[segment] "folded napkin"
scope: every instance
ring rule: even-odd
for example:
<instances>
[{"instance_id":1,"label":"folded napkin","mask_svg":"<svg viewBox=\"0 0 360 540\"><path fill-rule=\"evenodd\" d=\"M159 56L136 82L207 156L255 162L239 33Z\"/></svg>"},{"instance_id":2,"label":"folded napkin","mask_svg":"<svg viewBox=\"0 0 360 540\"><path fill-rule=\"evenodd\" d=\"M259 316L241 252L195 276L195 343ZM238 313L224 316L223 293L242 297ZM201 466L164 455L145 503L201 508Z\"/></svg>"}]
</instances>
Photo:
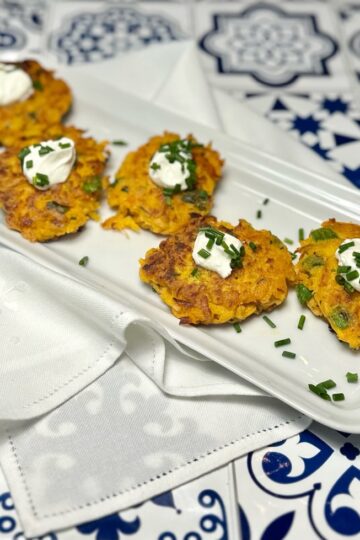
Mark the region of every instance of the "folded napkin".
<instances>
[{"instance_id":1,"label":"folded napkin","mask_svg":"<svg viewBox=\"0 0 360 540\"><path fill-rule=\"evenodd\" d=\"M66 276L48 269L9 249L0 248L0 322L2 333L0 379L0 420L1 424L0 459L26 534L31 536L66 527L116 511L172 488L252 450L298 433L308 425L310 421L235 375L175 342L163 328L104 294ZM150 50L137 53L136 61L124 59L96 66L97 76L120 86L123 80L128 91L142 87L149 93L146 97L215 127L222 121L222 109L203 78L193 44L170 46L153 49L158 58L149 74L168 67L161 81L152 78L141 84L143 67L151 61ZM298 152L309 153L299 145Z\"/></svg>"}]
</instances>

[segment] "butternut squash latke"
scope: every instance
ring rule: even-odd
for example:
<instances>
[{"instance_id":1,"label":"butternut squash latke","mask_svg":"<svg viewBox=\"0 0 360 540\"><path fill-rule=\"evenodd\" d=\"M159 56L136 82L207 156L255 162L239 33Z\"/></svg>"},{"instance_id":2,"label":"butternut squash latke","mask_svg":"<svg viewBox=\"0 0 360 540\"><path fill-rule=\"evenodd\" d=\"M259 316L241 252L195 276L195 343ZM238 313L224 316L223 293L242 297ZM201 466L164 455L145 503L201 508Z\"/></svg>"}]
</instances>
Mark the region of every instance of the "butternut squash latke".
<instances>
[{"instance_id":1,"label":"butternut squash latke","mask_svg":"<svg viewBox=\"0 0 360 540\"><path fill-rule=\"evenodd\" d=\"M151 285L169 307L174 315L183 323L196 325L201 324L219 324L244 320L249 316L273 309L286 299L289 285L296 280L290 254L284 244L269 231L254 229L246 220L240 220L236 227L222 221L218 222L215 217L209 216L192 220L183 231L162 241L159 247L148 251L144 259L140 260L140 279ZM241 240L245 249L245 253L242 260L242 267L233 269L231 275L224 279L215 272L196 266L192 256L194 242L200 227L210 226L223 232L231 234Z\"/></svg>"},{"instance_id":2,"label":"butternut squash latke","mask_svg":"<svg viewBox=\"0 0 360 540\"><path fill-rule=\"evenodd\" d=\"M325 318L340 340L348 344L352 349L360 349L360 292L356 291L350 292L339 282L338 261L335 255L339 245L347 238L360 238L360 225L338 222L333 219L323 222L321 228L314 231L302 242L298 252L300 252L300 258L295 268L299 284L298 289L299 299L310 308L315 315Z\"/></svg>"},{"instance_id":3,"label":"butternut squash latke","mask_svg":"<svg viewBox=\"0 0 360 540\"><path fill-rule=\"evenodd\" d=\"M69 111L72 103L72 98L71 91L67 84L61 79L56 79L51 71L45 69L37 62L33 60L27 60L15 64L28 73L32 80L34 85L34 92L29 98L23 101L4 106L0 106L0 142L3 146L8 147L23 145L23 141L28 137L27 133L32 130L34 124L47 125L60 123L65 114Z\"/></svg>"},{"instance_id":4,"label":"butternut squash latke","mask_svg":"<svg viewBox=\"0 0 360 540\"><path fill-rule=\"evenodd\" d=\"M208 214L212 207L213 201L212 195L221 176L223 162L218 153L209 146L195 146L192 150L192 156L196 166L196 181L194 190L177 193L170 197L165 196L162 189L152 181L148 173L150 161L161 145L181 139L179 135L167 132L162 135L153 137L144 145L137 150L128 154L116 174L116 179L114 184L107 183L106 189L108 202L111 207L117 210L117 214L103 222L103 228L121 230L125 228L136 230L140 228L148 229L155 233L164 234L172 234L176 232L189 222L192 217ZM195 139L189 135L188 139L196 143Z\"/></svg>"},{"instance_id":5,"label":"butternut squash latke","mask_svg":"<svg viewBox=\"0 0 360 540\"><path fill-rule=\"evenodd\" d=\"M29 183L23 173L18 153L19 148L11 148L0 155L0 204L5 212L6 222L9 228L17 230L28 240L42 242L77 231L90 219L98 220L97 210L99 206L103 180L102 176L107 158L106 142L98 142L89 137L84 137L82 131L74 127L66 127L61 124L50 128L43 127L42 136L30 136L26 138L26 146L37 143L45 139L52 139L62 136L70 137L75 143L77 159L68 179L62 183L54 185L42 192ZM41 131L38 125L35 131Z\"/></svg>"}]
</instances>

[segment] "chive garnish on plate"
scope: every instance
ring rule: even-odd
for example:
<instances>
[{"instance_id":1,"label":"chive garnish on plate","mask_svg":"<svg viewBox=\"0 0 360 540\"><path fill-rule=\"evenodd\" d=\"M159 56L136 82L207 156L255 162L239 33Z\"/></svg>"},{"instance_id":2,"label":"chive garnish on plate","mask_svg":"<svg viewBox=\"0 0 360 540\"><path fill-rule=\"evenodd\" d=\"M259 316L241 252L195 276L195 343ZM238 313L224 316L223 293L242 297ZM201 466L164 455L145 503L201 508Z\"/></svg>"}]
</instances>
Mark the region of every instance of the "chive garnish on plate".
<instances>
[{"instance_id":1,"label":"chive garnish on plate","mask_svg":"<svg viewBox=\"0 0 360 540\"><path fill-rule=\"evenodd\" d=\"M120 146L125 146L129 144L126 141L118 139L119 140L113 140L112 143L113 145Z\"/></svg>"},{"instance_id":2,"label":"chive garnish on plate","mask_svg":"<svg viewBox=\"0 0 360 540\"><path fill-rule=\"evenodd\" d=\"M270 318L265 315L262 317L265 322L272 328L276 328L276 325Z\"/></svg>"},{"instance_id":3,"label":"chive garnish on plate","mask_svg":"<svg viewBox=\"0 0 360 540\"><path fill-rule=\"evenodd\" d=\"M85 256L80 259L78 264L81 266L87 266L87 265L89 261L89 257L87 256Z\"/></svg>"},{"instance_id":4,"label":"chive garnish on plate","mask_svg":"<svg viewBox=\"0 0 360 540\"><path fill-rule=\"evenodd\" d=\"M256 214L257 219L260 219L262 216L262 211L260 210L258 210Z\"/></svg>"},{"instance_id":5,"label":"chive garnish on plate","mask_svg":"<svg viewBox=\"0 0 360 540\"><path fill-rule=\"evenodd\" d=\"M342 393L336 393L332 395L332 397L333 401L337 402L338 401L344 401L345 399L345 395Z\"/></svg>"},{"instance_id":6,"label":"chive garnish on plate","mask_svg":"<svg viewBox=\"0 0 360 540\"><path fill-rule=\"evenodd\" d=\"M235 322L234 324L233 322L233 326L235 330L237 333L241 333L242 331L241 327L239 322Z\"/></svg>"},{"instance_id":7,"label":"chive garnish on plate","mask_svg":"<svg viewBox=\"0 0 360 540\"><path fill-rule=\"evenodd\" d=\"M283 351L282 354L283 357L294 359L296 356L296 354L292 352L288 351Z\"/></svg>"},{"instance_id":8,"label":"chive garnish on plate","mask_svg":"<svg viewBox=\"0 0 360 540\"><path fill-rule=\"evenodd\" d=\"M302 228L300 228L298 232L298 237L299 241L303 241L305 237L304 229Z\"/></svg>"},{"instance_id":9,"label":"chive garnish on plate","mask_svg":"<svg viewBox=\"0 0 360 540\"><path fill-rule=\"evenodd\" d=\"M297 328L301 330L303 330L306 318L306 316L305 315L301 315L298 322Z\"/></svg>"},{"instance_id":10,"label":"chive garnish on plate","mask_svg":"<svg viewBox=\"0 0 360 540\"><path fill-rule=\"evenodd\" d=\"M274 342L274 346L277 347L281 347L291 343L291 339L289 338L284 338L286 339L279 340Z\"/></svg>"},{"instance_id":11,"label":"chive garnish on plate","mask_svg":"<svg viewBox=\"0 0 360 540\"><path fill-rule=\"evenodd\" d=\"M346 374L347 382L350 383L357 383L358 381L358 373L354 373L348 372Z\"/></svg>"}]
</instances>

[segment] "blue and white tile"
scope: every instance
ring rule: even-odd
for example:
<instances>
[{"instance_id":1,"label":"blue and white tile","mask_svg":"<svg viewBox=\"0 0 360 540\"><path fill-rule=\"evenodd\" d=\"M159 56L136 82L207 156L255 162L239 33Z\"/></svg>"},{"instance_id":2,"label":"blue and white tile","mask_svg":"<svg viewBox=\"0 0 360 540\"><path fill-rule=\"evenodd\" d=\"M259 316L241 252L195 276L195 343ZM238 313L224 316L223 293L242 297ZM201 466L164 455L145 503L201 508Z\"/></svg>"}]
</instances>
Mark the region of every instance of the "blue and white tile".
<instances>
[{"instance_id":1,"label":"blue and white tile","mask_svg":"<svg viewBox=\"0 0 360 540\"><path fill-rule=\"evenodd\" d=\"M336 92L324 94L317 92L308 93L252 92L231 91L231 95L245 102L260 114L266 117L316 152L327 161L329 165L342 174L351 182L360 188L360 112L350 92Z\"/></svg>"},{"instance_id":2,"label":"blue and white tile","mask_svg":"<svg viewBox=\"0 0 360 540\"><path fill-rule=\"evenodd\" d=\"M244 1L240 3L227 2L206 4L201 3L194 6L196 35L202 54L203 63L211 82L223 88L240 88L248 91L285 88L294 91L309 91L317 88L325 91L348 88L350 83L344 57L339 45L337 26L337 16L328 4L318 1L310 2L278 2L274 0L269 2Z\"/></svg>"},{"instance_id":3,"label":"blue and white tile","mask_svg":"<svg viewBox=\"0 0 360 540\"><path fill-rule=\"evenodd\" d=\"M154 498L142 505L86 523L70 529L55 532L42 536L39 540L123 540L127 538L135 540L208 540L239 540L239 524L237 514L233 468L230 466L221 468L188 484ZM20 521L4 477L0 470L0 539L13 540L25 540Z\"/></svg>"},{"instance_id":4,"label":"blue and white tile","mask_svg":"<svg viewBox=\"0 0 360 540\"><path fill-rule=\"evenodd\" d=\"M58 61L69 64L79 64L89 62L98 62L133 50L137 50L153 44L163 43L186 38L191 32L191 18L188 4L160 2L137 2L133 4L126 3L86 2L82 1L68 2L60 1L50 5L49 10L45 40L51 54L55 55Z\"/></svg>"},{"instance_id":5,"label":"blue and white tile","mask_svg":"<svg viewBox=\"0 0 360 540\"><path fill-rule=\"evenodd\" d=\"M25 0L19 1L9 1L0 2L0 59L6 61L14 61L28 56L39 51L42 41L42 36L44 17L46 10L46 4L45 0L39 0L26 2Z\"/></svg>"},{"instance_id":6,"label":"blue and white tile","mask_svg":"<svg viewBox=\"0 0 360 540\"><path fill-rule=\"evenodd\" d=\"M360 538L360 436L336 432L314 423L310 429L292 438L255 452L237 461L235 467L242 536L242 540L267 540L288 538L292 540L313 539L339 540L346 538Z\"/></svg>"},{"instance_id":7,"label":"blue and white tile","mask_svg":"<svg viewBox=\"0 0 360 540\"><path fill-rule=\"evenodd\" d=\"M341 19L341 23L343 30L345 42L351 65L355 72L357 79L360 80L360 2L358 3L346 3L339 8L339 12Z\"/></svg>"}]
</instances>

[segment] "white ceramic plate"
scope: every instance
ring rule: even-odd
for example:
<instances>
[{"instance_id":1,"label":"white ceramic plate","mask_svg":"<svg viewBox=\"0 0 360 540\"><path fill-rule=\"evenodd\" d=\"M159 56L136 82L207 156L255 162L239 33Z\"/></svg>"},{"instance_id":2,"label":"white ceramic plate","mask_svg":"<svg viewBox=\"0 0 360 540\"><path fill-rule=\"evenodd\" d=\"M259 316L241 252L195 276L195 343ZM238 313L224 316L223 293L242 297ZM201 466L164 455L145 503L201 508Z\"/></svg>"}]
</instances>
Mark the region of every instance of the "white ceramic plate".
<instances>
[{"instance_id":1,"label":"white ceramic plate","mask_svg":"<svg viewBox=\"0 0 360 540\"><path fill-rule=\"evenodd\" d=\"M195 328L180 326L150 287L141 283L138 277L138 260L149 248L158 245L160 238L150 233L119 232L105 231L96 223L89 223L81 234L44 245L34 245L26 241L17 233L9 230L1 222L0 230L3 243L50 267L96 287L163 324L176 339L210 358L320 422L343 431L360 432L360 384L348 384L345 377L347 371L360 371L360 353L351 351L330 333L327 324L299 305L293 290L284 305L269 316L278 326L273 330L259 316L242 323L242 333L237 334L231 325L208 328ZM191 131L202 142L211 141L226 159L225 176L216 196L213 212L217 217L236 223L240 217L248 220L256 227L270 229L282 239L291 237L297 246L298 228L304 228L306 234L328 217L357 222L359 218L360 196L349 188L336 185L322 177L294 167L214 131L123 93L98 81L71 73L69 77L75 96L75 104L71 120L75 125L86 128L97 138L124 139L130 143L126 148L114 147L108 170L113 172L126 152L145 142L149 137L166 129L185 135ZM308 391L308 383L317 383L330 377L338 383L336 391L345 393L346 401L339 403L325 402ZM296 360L282 358L282 349L273 347L275 341L289 336L293 343L285 348L297 353ZM297 329L298 318L304 312L307 318L303 332ZM78 267L78 260L87 254L90 261L86 268ZM255 219L258 208L262 210L263 219ZM266 197L271 200L265 207L262 203ZM103 217L110 214L104 206Z\"/></svg>"}]
</instances>

